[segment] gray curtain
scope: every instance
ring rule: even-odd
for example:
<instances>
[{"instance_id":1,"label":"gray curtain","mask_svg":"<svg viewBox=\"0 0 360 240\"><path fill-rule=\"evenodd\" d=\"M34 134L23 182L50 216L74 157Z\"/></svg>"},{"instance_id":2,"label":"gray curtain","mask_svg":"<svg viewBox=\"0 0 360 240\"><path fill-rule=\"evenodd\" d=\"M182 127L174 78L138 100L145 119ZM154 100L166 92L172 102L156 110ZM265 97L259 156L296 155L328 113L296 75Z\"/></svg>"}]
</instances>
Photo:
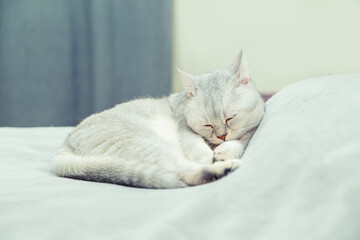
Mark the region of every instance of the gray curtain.
<instances>
[{"instance_id":1,"label":"gray curtain","mask_svg":"<svg viewBox=\"0 0 360 240\"><path fill-rule=\"evenodd\" d=\"M136 97L151 96L156 97L168 94L171 87L171 53L172 1L166 0L0 0L0 126L43 126L74 125L90 114L111 107L116 104Z\"/></svg>"}]
</instances>

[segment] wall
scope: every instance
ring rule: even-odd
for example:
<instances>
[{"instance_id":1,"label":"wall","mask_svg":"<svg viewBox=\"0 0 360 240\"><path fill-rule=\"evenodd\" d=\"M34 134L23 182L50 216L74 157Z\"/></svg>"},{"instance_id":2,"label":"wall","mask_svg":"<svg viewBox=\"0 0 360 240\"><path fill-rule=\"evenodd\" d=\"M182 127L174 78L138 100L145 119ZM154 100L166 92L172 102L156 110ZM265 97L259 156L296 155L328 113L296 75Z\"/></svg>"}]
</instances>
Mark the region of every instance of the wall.
<instances>
[{"instance_id":1,"label":"wall","mask_svg":"<svg viewBox=\"0 0 360 240\"><path fill-rule=\"evenodd\" d=\"M177 67L194 74L205 73L225 66L231 63L239 49L243 49L247 56L251 73L261 91L269 92L278 90L289 84L303 79L322 75L360 72L360 0L297 0L269 0L175 0L174 7L174 41L173 90L177 92L182 89L182 84L176 71Z\"/></svg>"}]
</instances>

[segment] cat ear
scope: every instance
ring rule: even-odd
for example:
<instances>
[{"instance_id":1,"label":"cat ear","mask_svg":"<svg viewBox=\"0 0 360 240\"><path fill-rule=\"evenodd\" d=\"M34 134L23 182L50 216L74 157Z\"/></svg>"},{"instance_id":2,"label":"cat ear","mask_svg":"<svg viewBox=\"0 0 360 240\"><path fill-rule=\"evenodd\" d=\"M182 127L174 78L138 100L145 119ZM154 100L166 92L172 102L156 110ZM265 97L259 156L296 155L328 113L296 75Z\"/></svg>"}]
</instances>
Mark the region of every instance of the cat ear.
<instances>
[{"instance_id":1,"label":"cat ear","mask_svg":"<svg viewBox=\"0 0 360 240\"><path fill-rule=\"evenodd\" d=\"M239 52L231 66L232 69L235 74L238 70L241 62L242 56L242 50L239 51L241 52Z\"/></svg>"},{"instance_id":2,"label":"cat ear","mask_svg":"<svg viewBox=\"0 0 360 240\"><path fill-rule=\"evenodd\" d=\"M245 55L244 55L241 50L240 52L232 65L237 66L236 74L236 78L237 84L241 85L241 84L245 85L249 83L250 79L248 66L247 65L247 61Z\"/></svg>"},{"instance_id":3,"label":"cat ear","mask_svg":"<svg viewBox=\"0 0 360 240\"><path fill-rule=\"evenodd\" d=\"M184 83L186 90L188 93L188 97L190 98L194 96L195 96L195 85L194 80L195 82L195 76L192 75L177 68L178 72L179 72L182 79Z\"/></svg>"}]
</instances>

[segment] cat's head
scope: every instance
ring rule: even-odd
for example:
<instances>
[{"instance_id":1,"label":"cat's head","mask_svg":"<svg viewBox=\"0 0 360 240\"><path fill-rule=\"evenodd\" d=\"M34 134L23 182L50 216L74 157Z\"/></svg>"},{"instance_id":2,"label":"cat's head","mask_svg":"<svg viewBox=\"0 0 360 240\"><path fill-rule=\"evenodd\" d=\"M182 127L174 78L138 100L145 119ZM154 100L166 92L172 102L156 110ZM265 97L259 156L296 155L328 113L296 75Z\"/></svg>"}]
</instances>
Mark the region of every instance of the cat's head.
<instances>
[{"instance_id":1,"label":"cat's head","mask_svg":"<svg viewBox=\"0 0 360 240\"><path fill-rule=\"evenodd\" d=\"M187 100L184 109L184 115L188 126L195 132L200 135L210 143L216 145L228 140L238 139L248 131L258 125L264 113L265 105L249 75L246 60L241 51L232 65L222 70L217 70L211 73L195 76L179 70L181 76L185 84L187 95Z\"/></svg>"}]
</instances>

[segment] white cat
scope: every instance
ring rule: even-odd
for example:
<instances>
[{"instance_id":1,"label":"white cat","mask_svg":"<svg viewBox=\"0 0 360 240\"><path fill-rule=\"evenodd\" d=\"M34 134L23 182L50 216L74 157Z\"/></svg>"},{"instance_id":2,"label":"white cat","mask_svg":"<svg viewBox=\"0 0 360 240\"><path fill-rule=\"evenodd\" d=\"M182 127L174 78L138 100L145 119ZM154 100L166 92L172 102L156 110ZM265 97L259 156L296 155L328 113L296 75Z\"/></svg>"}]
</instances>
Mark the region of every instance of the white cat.
<instances>
[{"instance_id":1,"label":"white cat","mask_svg":"<svg viewBox=\"0 0 360 240\"><path fill-rule=\"evenodd\" d=\"M111 109L90 116L81 122L69 135L60 151L52 160L52 171L59 176L92 181L112 183L136 187L151 188L175 188L198 185L216 180L239 167L241 163L240 158L248 142L263 116L265 106L252 80L250 79L245 59L240 52L234 63L225 69L202 75L194 76L179 70L185 84L186 91L158 99L139 99L120 104Z\"/></svg>"}]
</instances>

